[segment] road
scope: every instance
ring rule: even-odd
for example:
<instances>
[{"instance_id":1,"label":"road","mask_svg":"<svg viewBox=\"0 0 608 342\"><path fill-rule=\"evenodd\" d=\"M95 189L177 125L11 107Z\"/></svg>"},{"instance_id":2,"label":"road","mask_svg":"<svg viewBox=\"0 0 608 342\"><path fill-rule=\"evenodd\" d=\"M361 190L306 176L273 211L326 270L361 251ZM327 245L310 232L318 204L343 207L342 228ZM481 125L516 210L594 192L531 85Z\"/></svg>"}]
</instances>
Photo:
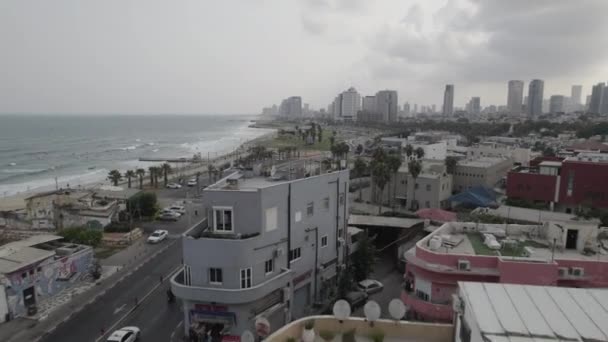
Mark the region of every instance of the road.
<instances>
[{"instance_id":1,"label":"road","mask_svg":"<svg viewBox=\"0 0 608 342\"><path fill-rule=\"evenodd\" d=\"M165 290L168 285L167 280L159 287L161 275L165 277L179 266L181 262L181 239L165 241L164 243L174 243L166 251L151 259L141 267L81 311L71 319L60 326L42 340L46 342L58 341L67 342L72 341L76 342L93 341L100 336L101 328L108 329L135 306L136 299L141 303L133 314L125 323L139 326L145 329L143 334L154 339L143 339L147 341L169 341L170 334L181 319L182 315L177 308L168 307ZM145 295L157 286L159 288L146 299L142 301ZM171 324L173 328L168 328Z\"/></svg>"}]
</instances>

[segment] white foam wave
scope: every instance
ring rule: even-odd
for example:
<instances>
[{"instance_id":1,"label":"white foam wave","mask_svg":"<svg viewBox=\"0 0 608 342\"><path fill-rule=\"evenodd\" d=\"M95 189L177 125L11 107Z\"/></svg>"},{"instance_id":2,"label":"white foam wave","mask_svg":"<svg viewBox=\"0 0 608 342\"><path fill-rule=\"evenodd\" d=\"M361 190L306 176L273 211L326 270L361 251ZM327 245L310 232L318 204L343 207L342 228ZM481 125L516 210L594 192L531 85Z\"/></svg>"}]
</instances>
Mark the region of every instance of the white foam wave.
<instances>
[{"instance_id":1,"label":"white foam wave","mask_svg":"<svg viewBox=\"0 0 608 342\"><path fill-rule=\"evenodd\" d=\"M46 171L48 169L21 169L11 168L9 169L2 169L1 168L0 173L9 173L13 174L14 173L18 174L29 173L37 173Z\"/></svg>"},{"instance_id":2,"label":"white foam wave","mask_svg":"<svg viewBox=\"0 0 608 342\"><path fill-rule=\"evenodd\" d=\"M0 185L0 196L3 197L27 192L42 191L55 189L55 178L45 178L26 182L4 185ZM69 185L71 188L75 188L79 185L83 185L105 181L107 175L109 171L106 168L80 174L75 174L58 177L57 183L59 187L65 188Z\"/></svg>"}]
</instances>

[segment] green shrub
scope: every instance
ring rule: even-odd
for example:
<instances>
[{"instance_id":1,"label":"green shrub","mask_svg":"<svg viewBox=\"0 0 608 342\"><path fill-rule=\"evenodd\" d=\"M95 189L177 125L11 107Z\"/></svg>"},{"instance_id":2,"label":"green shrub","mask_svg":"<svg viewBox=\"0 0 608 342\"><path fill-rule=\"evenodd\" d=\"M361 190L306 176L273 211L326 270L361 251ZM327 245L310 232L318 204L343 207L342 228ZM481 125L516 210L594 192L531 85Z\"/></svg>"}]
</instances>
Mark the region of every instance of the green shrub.
<instances>
[{"instance_id":1,"label":"green shrub","mask_svg":"<svg viewBox=\"0 0 608 342\"><path fill-rule=\"evenodd\" d=\"M128 210L133 216L138 217L151 217L155 215L157 210L157 197L155 193L149 192L142 192L130 198L127 202L127 206Z\"/></svg>"},{"instance_id":2,"label":"green shrub","mask_svg":"<svg viewBox=\"0 0 608 342\"><path fill-rule=\"evenodd\" d=\"M314 328L315 321L313 320L310 320L306 321L306 322L304 326L306 330L310 330Z\"/></svg>"},{"instance_id":3,"label":"green shrub","mask_svg":"<svg viewBox=\"0 0 608 342\"><path fill-rule=\"evenodd\" d=\"M356 342L355 337L356 329L350 329L343 334L342 338L342 342Z\"/></svg>"},{"instance_id":4,"label":"green shrub","mask_svg":"<svg viewBox=\"0 0 608 342\"><path fill-rule=\"evenodd\" d=\"M385 336L384 332L378 329L375 329L369 336L369 338L374 342L383 342Z\"/></svg>"},{"instance_id":5,"label":"green shrub","mask_svg":"<svg viewBox=\"0 0 608 342\"><path fill-rule=\"evenodd\" d=\"M327 341L331 341L334 339L335 335L335 333L331 331L327 330L322 330L319 332L319 336L324 340Z\"/></svg>"},{"instance_id":6,"label":"green shrub","mask_svg":"<svg viewBox=\"0 0 608 342\"><path fill-rule=\"evenodd\" d=\"M125 233L130 231L131 229L130 225L120 223L112 222L112 223L104 228L104 232L111 233Z\"/></svg>"},{"instance_id":7,"label":"green shrub","mask_svg":"<svg viewBox=\"0 0 608 342\"><path fill-rule=\"evenodd\" d=\"M65 241L73 243L87 245L95 247L101 243L102 237L102 232L98 230L92 230L80 227L75 228L69 228L63 229L59 231L59 235L63 237Z\"/></svg>"}]
</instances>

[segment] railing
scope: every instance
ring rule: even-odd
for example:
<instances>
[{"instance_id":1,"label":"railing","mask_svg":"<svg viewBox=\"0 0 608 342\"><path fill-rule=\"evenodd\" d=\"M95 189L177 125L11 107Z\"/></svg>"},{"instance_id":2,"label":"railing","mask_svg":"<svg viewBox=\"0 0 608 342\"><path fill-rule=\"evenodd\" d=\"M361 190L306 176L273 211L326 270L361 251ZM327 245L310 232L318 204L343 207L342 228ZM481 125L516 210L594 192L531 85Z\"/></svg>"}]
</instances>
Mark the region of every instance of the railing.
<instances>
[{"instance_id":1,"label":"railing","mask_svg":"<svg viewBox=\"0 0 608 342\"><path fill-rule=\"evenodd\" d=\"M184 270L182 269L177 274L172 277L171 282L172 291L178 298L193 301L210 302L214 302L226 304L234 304L251 302L263 297L269 293L286 286L291 280L293 271L284 269L276 276L266 281L246 289L239 288L235 289L184 285Z\"/></svg>"},{"instance_id":2,"label":"railing","mask_svg":"<svg viewBox=\"0 0 608 342\"><path fill-rule=\"evenodd\" d=\"M402 291L402 299L406 306L419 315L428 320L442 322L451 322L453 317L453 312L452 307L449 302L437 303L433 303L419 298L412 292Z\"/></svg>"}]
</instances>

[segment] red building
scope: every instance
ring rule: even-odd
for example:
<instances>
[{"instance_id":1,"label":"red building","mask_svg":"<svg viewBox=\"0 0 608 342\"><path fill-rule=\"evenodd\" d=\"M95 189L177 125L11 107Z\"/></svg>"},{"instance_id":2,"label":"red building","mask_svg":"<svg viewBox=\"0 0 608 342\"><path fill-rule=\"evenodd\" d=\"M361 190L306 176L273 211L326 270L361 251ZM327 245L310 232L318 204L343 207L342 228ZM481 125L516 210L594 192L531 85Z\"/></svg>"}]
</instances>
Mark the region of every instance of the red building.
<instances>
[{"instance_id":1,"label":"red building","mask_svg":"<svg viewBox=\"0 0 608 342\"><path fill-rule=\"evenodd\" d=\"M509 172L507 176L507 196L511 199L522 199L527 201L548 203L551 209L571 213L577 208L582 205L600 208L608 208L608 154L582 153L556 162L555 158L530 161L531 168L522 168Z\"/></svg>"},{"instance_id":2,"label":"red building","mask_svg":"<svg viewBox=\"0 0 608 342\"><path fill-rule=\"evenodd\" d=\"M533 225L504 225L451 222L445 224L428 236L418 242L414 248L405 253L406 264L405 279L405 287L402 293L402 298L413 318L426 321L449 322L453 319L452 295L458 292L458 281L466 281L591 288L608 287L608 240L604 240L590 251L588 241L600 241L601 236L596 226L577 223L547 223L541 226Z\"/></svg>"}]
</instances>

